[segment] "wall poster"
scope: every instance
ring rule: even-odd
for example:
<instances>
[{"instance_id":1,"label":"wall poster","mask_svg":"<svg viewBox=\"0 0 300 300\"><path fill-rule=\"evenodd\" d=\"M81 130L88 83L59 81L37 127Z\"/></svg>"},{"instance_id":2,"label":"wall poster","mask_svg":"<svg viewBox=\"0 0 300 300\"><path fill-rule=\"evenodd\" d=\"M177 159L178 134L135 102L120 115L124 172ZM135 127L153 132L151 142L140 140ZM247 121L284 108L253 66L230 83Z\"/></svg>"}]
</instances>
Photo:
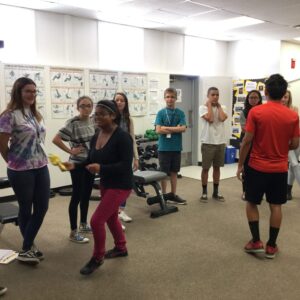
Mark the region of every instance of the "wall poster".
<instances>
[{"instance_id":1,"label":"wall poster","mask_svg":"<svg viewBox=\"0 0 300 300\"><path fill-rule=\"evenodd\" d=\"M133 116L143 116L147 114L147 75L143 73L122 73L121 82L121 89L126 95L128 99L129 103L130 114Z\"/></svg>"},{"instance_id":2,"label":"wall poster","mask_svg":"<svg viewBox=\"0 0 300 300\"><path fill-rule=\"evenodd\" d=\"M36 83L36 87L37 93L36 98L37 108L44 118L46 118L46 110L45 87L45 71L43 66L22 65L4 64L4 74L5 96L5 101L7 104L10 100L12 87L14 83L18 78L22 77L26 77L32 79Z\"/></svg>"},{"instance_id":3,"label":"wall poster","mask_svg":"<svg viewBox=\"0 0 300 300\"><path fill-rule=\"evenodd\" d=\"M80 69L50 68L50 82L51 104L52 118L56 119L59 118L68 118L73 117L76 113L76 102L78 98L84 95L84 88L85 84L84 79L84 71Z\"/></svg>"}]
</instances>

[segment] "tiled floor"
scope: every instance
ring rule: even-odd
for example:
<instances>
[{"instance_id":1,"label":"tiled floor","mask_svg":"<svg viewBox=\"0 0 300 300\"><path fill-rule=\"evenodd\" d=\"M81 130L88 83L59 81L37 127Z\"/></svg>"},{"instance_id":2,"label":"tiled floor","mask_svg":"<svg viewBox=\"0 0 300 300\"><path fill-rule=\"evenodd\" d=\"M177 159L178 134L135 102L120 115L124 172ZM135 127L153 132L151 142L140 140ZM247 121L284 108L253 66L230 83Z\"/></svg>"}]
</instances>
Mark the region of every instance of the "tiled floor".
<instances>
[{"instance_id":1,"label":"tiled floor","mask_svg":"<svg viewBox=\"0 0 300 300\"><path fill-rule=\"evenodd\" d=\"M201 173L202 167L200 166L189 166L185 167L181 167L180 174L185 177L201 180ZM238 163L235 163L231 164L225 164L224 167L221 168L221 180L224 179L234 177L236 176L237 164ZM209 172L209 182L212 182L212 167Z\"/></svg>"}]
</instances>

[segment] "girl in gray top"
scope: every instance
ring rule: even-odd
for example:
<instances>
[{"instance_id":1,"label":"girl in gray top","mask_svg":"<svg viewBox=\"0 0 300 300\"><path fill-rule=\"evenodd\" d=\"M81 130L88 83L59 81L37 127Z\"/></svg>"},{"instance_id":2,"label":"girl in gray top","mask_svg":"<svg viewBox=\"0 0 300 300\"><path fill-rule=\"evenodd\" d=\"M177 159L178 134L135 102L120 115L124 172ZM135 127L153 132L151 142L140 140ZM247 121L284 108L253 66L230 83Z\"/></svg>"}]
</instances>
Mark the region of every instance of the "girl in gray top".
<instances>
[{"instance_id":1,"label":"girl in gray top","mask_svg":"<svg viewBox=\"0 0 300 300\"><path fill-rule=\"evenodd\" d=\"M77 108L79 112L79 115L68 120L63 128L61 128L54 138L52 142L65 152L70 153L70 157L69 161L76 164L79 164L87 158L90 145L90 141L95 132L95 127L93 119L90 116L93 109L93 104L92 99L86 96L82 96L77 101ZM80 233L91 233L91 229L87 222L87 218L89 202L94 180L94 176L84 168L78 168L80 169L75 169L70 172L72 181L72 194L69 206L69 215L71 231L69 238L72 241L78 243L85 243L89 242L89 239L81 235ZM77 216L78 204L80 204L80 213L81 211L79 231L77 229ZM63 142L68 142L68 146Z\"/></svg>"}]
</instances>

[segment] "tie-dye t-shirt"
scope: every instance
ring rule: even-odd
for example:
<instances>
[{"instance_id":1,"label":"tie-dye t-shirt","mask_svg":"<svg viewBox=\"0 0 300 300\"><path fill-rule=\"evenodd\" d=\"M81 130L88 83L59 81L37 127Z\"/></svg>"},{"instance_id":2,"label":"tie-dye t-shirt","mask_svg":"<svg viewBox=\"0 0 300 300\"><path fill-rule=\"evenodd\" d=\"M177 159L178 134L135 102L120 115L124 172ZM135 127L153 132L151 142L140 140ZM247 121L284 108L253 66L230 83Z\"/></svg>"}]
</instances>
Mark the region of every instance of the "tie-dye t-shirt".
<instances>
[{"instance_id":1,"label":"tie-dye t-shirt","mask_svg":"<svg viewBox=\"0 0 300 300\"><path fill-rule=\"evenodd\" d=\"M45 128L43 122L38 123L29 109L25 110L25 114L24 116L21 110L17 109L17 110L5 112L0 118L0 133L7 133L11 135L9 142L8 159L8 168L13 170L20 171L40 168L44 166L48 163L46 154L40 144L41 142L44 143L45 137Z\"/></svg>"}]
</instances>

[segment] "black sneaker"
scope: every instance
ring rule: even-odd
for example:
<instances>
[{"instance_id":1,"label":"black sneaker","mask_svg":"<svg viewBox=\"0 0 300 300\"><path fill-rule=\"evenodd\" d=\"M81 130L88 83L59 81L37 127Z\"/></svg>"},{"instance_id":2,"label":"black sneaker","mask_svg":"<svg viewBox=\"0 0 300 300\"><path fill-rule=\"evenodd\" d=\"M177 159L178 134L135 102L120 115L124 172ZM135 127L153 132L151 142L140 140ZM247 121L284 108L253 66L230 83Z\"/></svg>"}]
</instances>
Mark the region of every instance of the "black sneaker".
<instances>
[{"instance_id":1,"label":"black sneaker","mask_svg":"<svg viewBox=\"0 0 300 300\"><path fill-rule=\"evenodd\" d=\"M172 194L172 198L168 199L169 201L175 204L184 205L188 204L187 203L187 202L188 201L184 200L177 195L175 195L171 193L169 194Z\"/></svg>"},{"instance_id":2,"label":"black sneaker","mask_svg":"<svg viewBox=\"0 0 300 300\"><path fill-rule=\"evenodd\" d=\"M225 199L222 195L218 194L213 194L212 197L213 199L221 202L225 202Z\"/></svg>"},{"instance_id":3,"label":"black sneaker","mask_svg":"<svg viewBox=\"0 0 300 300\"><path fill-rule=\"evenodd\" d=\"M105 262L104 261L103 259L98 260L94 257L92 257L88 263L80 270L80 273L83 275L88 275L92 273Z\"/></svg>"},{"instance_id":4,"label":"black sneaker","mask_svg":"<svg viewBox=\"0 0 300 300\"><path fill-rule=\"evenodd\" d=\"M35 256L41 261L45 259L43 258L45 258L43 253L39 250L35 244L34 243L31 249L35 254Z\"/></svg>"},{"instance_id":5,"label":"black sneaker","mask_svg":"<svg viewBox=\"0 0 300 300\"><path fill-rule=\"evenodd\" d=\"M18 255L17 260L18 260L22 262L34 265L39 263L40 261L38 257L36 255L34 251L30 250L26 251L21 251Z\"/></svg>"},{"instance_id":6,"label":"black sneaker","mask_svg":"<svg viewBox=\"0 0 300 300\"><path fill-rule=\"evenodd\" d=\"M107 260L108 259L120 257L124 257L128 256L128 254L127 250L123 251L125 250L119 250L119 249L115 247L112 249L107 251L104 256Z\"/></svg>"}]
</instances>

